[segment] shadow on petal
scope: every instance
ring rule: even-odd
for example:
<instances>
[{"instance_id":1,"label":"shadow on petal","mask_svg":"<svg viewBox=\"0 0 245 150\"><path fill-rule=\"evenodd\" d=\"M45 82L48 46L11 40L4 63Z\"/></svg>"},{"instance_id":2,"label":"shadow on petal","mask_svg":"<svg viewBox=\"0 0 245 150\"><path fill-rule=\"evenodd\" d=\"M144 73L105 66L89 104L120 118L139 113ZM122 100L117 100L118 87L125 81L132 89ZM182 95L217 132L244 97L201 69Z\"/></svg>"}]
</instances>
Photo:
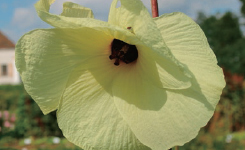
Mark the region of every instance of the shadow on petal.
<instances>
[{"instance_id":1,"label":"shadow on petal","mask_svg":"<svg viewBox=\"0 0 245 150\"><path fill-rule=\"evenodd\" d=\"M194 75L190 72L188 73L191 73L192 77L191 83L191 87L187 88L189 89L175 90L169 90L169 91L177 93L183 95L187 97L189 97L198 101L201 103L203 103L207 109L212 111L215 110L215 106L210 103L207 98L203 93Z\"/></svg>"},{"instance_id":2,"label":"shadow on petal","mask_svg":"<svg viewBox=\"0 0 245 150\"><path fill-rule=\"evenodd\" d=\"M157 68L155 60L150 57L147 58L147 55L140 52L139 57L135 62L128 64L121 62L119 66L113 65L114 61L109 59L110 51L110 44L107 49L104 50L108 52L108 54L103 55L92 58L86 62L88 69L94 77L99 84L111 95L115 97L120 97L120 99L124 100L128 103L133 105L143 110L152 110L156 111L161 109L167 101L167 95L165 91L169 88L177 88L175 87L183 88L187 88L190 86L182 86L182 81L178 78L175 78L176 75L171 75L176 72L172 72L164 77L169 77L169 81L166 83L162 82L160 79L159 69ZM182 75L177 75L179 77ZM166 86L166 88L161 87ZM170 82L173 81L173 83Z\"/></svg>"},{"instance_id":3,"label":"shadow on petal","mask_svg":"<svg viewBox=\"0 0 245 150\"><path fill-rule=\"evenodd\" d=\"M141 70L140 66L137 64L133 65L125 70L122 68L123 71L115 77L113 84L112 90L113 92L113 96L121 99L122 100L126 101L128 104L133 105L138 108L144 110L151 110L156 111L162 108L165 103L167 99L167 96L165 90L161 88L159 88L151 82L150 82L144 78L144 74Z\"/></svg>"}]
</instances>

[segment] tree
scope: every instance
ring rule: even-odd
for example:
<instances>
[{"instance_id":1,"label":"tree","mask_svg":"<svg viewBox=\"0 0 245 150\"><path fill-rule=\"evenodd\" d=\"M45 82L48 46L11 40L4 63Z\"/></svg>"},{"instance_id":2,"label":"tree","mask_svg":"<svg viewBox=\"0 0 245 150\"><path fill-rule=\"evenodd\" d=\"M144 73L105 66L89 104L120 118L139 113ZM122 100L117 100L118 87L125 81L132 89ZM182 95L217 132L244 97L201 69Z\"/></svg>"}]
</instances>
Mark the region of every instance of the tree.
<instances>
[{"instance_id":1,"label":"tree","mask_svg":"<svg viewBox=\"0 0 245 150\"><path fill-rule=\"evenodd\" d=\"M239 0L242 2L241 12L244 16L245 14L245 0Z\"/></svg>"},{"instance_id":2,"label":"tree","mask_svg":"<svg viewBox=\"0 0 245 150\"><path fill-rule=\"evenodd\" d=\"M245 69L244 71L245 65L245 40L242 36L238 19L233 13L229 12L228 12L221 16L217 15L208 17L203 14L204 13L199 13L197 22L198 22L200 26L203 30L206 35L211 48L212 48L217 57L219 65L232 73L245 74Z\"/></svg>"}]
</instances>

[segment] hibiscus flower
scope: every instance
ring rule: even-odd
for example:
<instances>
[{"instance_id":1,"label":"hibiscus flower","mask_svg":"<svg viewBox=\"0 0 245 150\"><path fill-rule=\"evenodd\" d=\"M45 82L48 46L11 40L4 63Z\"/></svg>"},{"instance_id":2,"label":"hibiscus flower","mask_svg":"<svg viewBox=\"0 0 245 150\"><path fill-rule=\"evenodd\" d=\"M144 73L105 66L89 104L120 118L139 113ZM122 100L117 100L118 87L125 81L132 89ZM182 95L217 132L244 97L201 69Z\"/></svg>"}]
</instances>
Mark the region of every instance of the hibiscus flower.
<instances>
[{"instance_id":1,"label":"hibiscus flower","mask_svg":"<svg viewBox=\"0 0 245 150\"><path fill-rule=\"evenodd\" d=\"M38 14L42 20L55 27L51 29L38 29L25 34L18 42L16 46L16 66L21 76L26 90L38 104L45 115L57 109L57 117L58 123L64 135L68 140L85 149L124 150L148 149L161 150L170 148L176 145L182 145L195 137L201 127L205 126L212 115L219 100L222 90L225 85L222 69L217 64L216 58L209 46L206 37L200 28L193 20L182 13L165 14L153 19L140 0L113 0L110 11L108 22L99 21L93 18L92 10L70 2L64 3L64 8L61 15L49 14L50 4L55 0L39 0L35 6Z\"/></svg>"}]
</instances>

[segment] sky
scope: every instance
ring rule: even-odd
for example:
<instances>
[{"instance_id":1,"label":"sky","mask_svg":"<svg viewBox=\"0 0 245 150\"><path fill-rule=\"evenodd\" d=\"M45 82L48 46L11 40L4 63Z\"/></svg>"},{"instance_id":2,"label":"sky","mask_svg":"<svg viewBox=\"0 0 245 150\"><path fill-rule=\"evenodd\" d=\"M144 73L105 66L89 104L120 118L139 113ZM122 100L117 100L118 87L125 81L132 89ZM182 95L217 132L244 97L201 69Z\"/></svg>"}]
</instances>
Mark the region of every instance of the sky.
<instances>
[{"instance_id":1,"label":"sky","mask_svg":"<svg viewBox=\"0 0 245 150\"><path fill-rule=\"evenodd\" d=\"M4 33L7 37L15 43L17 42L19 38L27 32L39 28L53 28L47 24L40 19L37 15L35 10L34 5L38 0L0 0L0 31ZM197 17L197 13L201 11L208 15L213 15L219 13L221 14L230 11L236 13L239 17L241 4L239 0L158 0L159 10L159 15L166 13L177 12L182 12L193 18L195 20ZM112 0L56 0L52 6L50 12L56 14L60 14L62 11L62 4L66 1L70 1L92 9L94 14L95 18L100 20L107 21L110 7ZM151 3L149 2L152 0L141 0L150 12Z\"/></svg>"}]
</instances>

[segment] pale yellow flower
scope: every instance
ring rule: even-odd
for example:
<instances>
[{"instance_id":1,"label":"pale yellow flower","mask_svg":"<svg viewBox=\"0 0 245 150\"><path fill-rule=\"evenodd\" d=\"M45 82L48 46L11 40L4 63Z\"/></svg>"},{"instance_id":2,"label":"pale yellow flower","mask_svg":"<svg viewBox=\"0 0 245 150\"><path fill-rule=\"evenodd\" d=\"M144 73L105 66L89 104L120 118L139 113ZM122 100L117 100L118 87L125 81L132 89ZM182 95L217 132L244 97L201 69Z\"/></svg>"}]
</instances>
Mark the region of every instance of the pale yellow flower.
<instances>
[{"instance_id":1,"label":"pale yellow flower","mask_svg":"<svg viewBox=\"0 0 245 150\"><path fill-rule=\"evenodd\" d=\"M105 22L94 19L92 11L89 9L70 2L64 3L64 8L61 15L54 15L49 13L50 4L55 0L40 0L35 6L40 18L54 27L53 29L38 29L25 34L18 42L16 46L16 66L21 75L26 90L39 105L44 114L48 113L57 109L58 124L66 138L77 145L85 149L124 150L150 149L159 150L165 150L177 145L182 145L195 137L200 129L206 124L213 114L223 88L225 84L222 69L218 67L216 58L209 46L205 36L201 29L192 19L181 13L165 14L157 18L152 18L140 0L120 0L121 6L117 8L118 0L113 0L109 16L109 21ZM119 47L121 41L120 52L112 47ZM117 39L117 44L114 39Z\"/></svg>"}]
</instances>

